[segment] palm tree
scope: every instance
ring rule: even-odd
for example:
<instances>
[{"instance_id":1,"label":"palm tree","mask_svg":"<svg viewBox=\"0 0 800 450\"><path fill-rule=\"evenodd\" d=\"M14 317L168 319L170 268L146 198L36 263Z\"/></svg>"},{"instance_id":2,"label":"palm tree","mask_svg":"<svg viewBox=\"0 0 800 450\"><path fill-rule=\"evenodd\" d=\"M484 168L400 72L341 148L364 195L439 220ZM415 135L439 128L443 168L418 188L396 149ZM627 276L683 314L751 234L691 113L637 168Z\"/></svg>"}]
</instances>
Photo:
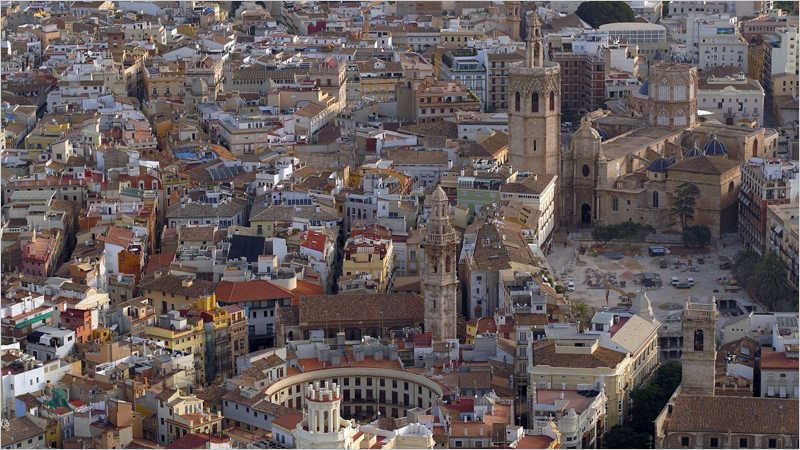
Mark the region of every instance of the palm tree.
<instances>
[{"instance_id":1,"label":"palm tree","mask_svg":"<svg viewBox=\"0 0 800 450\"><path fill-rule=\"evenodd\" d=\"M693 194L692 189L692 184L688 182L684 182L675 189L675 196L671 208L672 214L678 216L682 227L682 231L686 230L687 221L694 218L696 199Z\"/></svg>"},{"instance_id":2,"label":"palm tree","mask_svg":"<svg viewBox=\"0 0 800 450\"><path fill-rule=\"evenodd\" d=\"M582 303L577 303L572 305L571 310L571 314L582 321L591 317L592 311L590 307L586 303L580 302Z\"/></svg>"},{"instance_id":3,"label":"palm tree","mask_svg":"<svg viewBox=\"0 0 800 450\"><path fill-rule=\"evenodd\" d=\"M753 281L753 291L761 301L772 310L777 310L781 308L783 300L787 300L792 290L787 278L787 264L781 259L774 252L770 251L755 264L755 278Z\"/></svg>"},{"instance_id":4,"label":"palm tree","mask_svg":"<svg viewBox=\"0 0 800 450\"><path fill-rule=\"evenodd\" d=\"M743 287L748 287L749 283L757 278L755 269L759 259L758 253L752 250L744 250L739 252L733 257L732 273Z\"/></svg>"}]
</instances>

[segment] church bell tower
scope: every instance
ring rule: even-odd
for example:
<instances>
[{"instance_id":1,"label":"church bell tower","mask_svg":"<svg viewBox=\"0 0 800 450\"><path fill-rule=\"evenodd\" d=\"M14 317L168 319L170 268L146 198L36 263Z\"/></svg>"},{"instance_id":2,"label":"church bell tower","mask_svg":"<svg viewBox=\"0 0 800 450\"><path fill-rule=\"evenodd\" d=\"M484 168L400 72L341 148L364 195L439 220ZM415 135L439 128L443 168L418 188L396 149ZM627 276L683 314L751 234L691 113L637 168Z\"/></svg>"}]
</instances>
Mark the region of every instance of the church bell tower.
<instances>
[{"instance_id":1,"label":"church bell tower","mask_svg":"<svg viewBox=\"0 0 800 450\"><path fill-rule=\"evenodd\" d=\"M508 33L511 38L519 42L520 39L520 24L521 20L520 15L520 2L516 1L508 1L506 4L506 19L508 26Z\"/></svg>"},{"instance_id":2,"label":"church bell tower","mask_svg":"<svg viewBox=\"0 0 800 450\"><path fill-rule=\"evenodd\" d=\"M683 344L681 360L682 368L682 390L685 394L694 395L713 395L715 379L716 343L715 335L718 312L713 297L711 303L693 303L688 299L682 317Z\"/></svg>"},{"instance_id":3,"label":"church bell tower","mask_svg":"<svg viewBox=\"0 0 800 450\"><path fill-rule=\"evenodd\" d=\"M423 234L424 255L425 261L423 279L423 291L425 302L424 324L426 331L431 330L433 342L445 342L449 339L456 339L456 299L457 283L456 266L457 262L456 249L456 235L449 219L449 201L444 191L439 185L431 196L432 205L430 215Z\"/></svg>"},{"instance_id":4,"label":"church bell tower","mask_svg":"<svg viewBox=\"0 0 800 450\"><path fill-rule=\"evenodd\" d=\"M547 60L545 43L541 33L541 23L535 9L526 16L527 30L525 64L509 69L510 102L509 107L509 129L513 130L509 137L509 150L513 167L521 172L527 172L559 176L557 182L557 197L560 191L559 185L563 182L560 172L561 164L560 122L561 118L561 69L557 63ZM557 216L562 208L557 206Z\"/></svg>"}]
</instances>

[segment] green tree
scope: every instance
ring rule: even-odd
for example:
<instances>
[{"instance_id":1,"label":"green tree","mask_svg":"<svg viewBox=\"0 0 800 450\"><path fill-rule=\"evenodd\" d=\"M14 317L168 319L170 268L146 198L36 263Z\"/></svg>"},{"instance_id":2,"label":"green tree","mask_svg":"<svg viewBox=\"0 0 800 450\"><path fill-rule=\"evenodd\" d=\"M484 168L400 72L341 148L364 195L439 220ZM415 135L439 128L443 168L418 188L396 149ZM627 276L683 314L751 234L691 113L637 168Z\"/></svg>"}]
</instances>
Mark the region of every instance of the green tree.
<instances>
[{"instance_id":1,"label":"green tree","mask_svg":"<svg viewBox=\"0 0 800 450\"><path fill-rule=\"evenodd\" d=\"M687 225L687 221L694 218L696 202L696 198L693 193L693 185L688 182L684 182L676 188L673 201L671 208L671 212L679 218L681 224L682 230L686 230Z\"/></svg>"},{"instance_id":2,"label":"green tree","mask_svg":"<svg viewBox=\"0 0 800 450\"><path fill-rule=\"evenodd\" d=\"M670 397L681 383L682 379L682 365L676 361L671 361L659 367L656 380L661 389L667 393L667 399Z\"/></svg>"},{"instance_id":3,"label":"green tree","mask_svg":"<svg viewBox=\"0 0 800 450\"><path fill-rule=\"evenodd\" d=\"M786 263L775 253L770 251L755 264L754 279L748 284L752 285L751 291L754 293L756 297L772 310L776 310L781 309L783 300L788 298L792 291L787 278L787 273L788 269Z\"/></svg>"},{"instance_id":4,"label":"green tree","mask_svg":"<svg viewBox=\"0 0 800 450\"><path fill-rule=\"evenodd\" d=\"M738 280L739 284L746 288L750 285L750 281L755 279L755 267L759 260L759 256L758 253L752 250L741 250L735 255L732 262L732 275Z\"/></svg>"},{"instance_id":5,"label":"green tree","mask_svg":"<svg viewBox=\"0 0 800 450\"><path fill-rule=\"evenodd\" d=\"M609 242L618 238L618 233L617 228L613 225L597 225L592 232L592 237L594 240L602 242L605 246Z\"/></svg>"},{"instance_id":6,"label":"green tree","mask_svg":"<svg viewBox=\"0 0 800 450\"><path fill-rule=\"evenodd\" d=\"M621 1L587 1L580 4L575 14L594 28L598 28L602 25L610 23L631 22L635 21L635 15L630 6Z\"/></svg>"},{"instance_id":7,"label":"green tree","mask_svg":"<svg viewBox=\"0 0 800 450\"><path fill-rule=\"evenodd\" d=\"M642 433L637 433L631 428L621 425L614 425L603 437L603 447L610 449L639 449L648 448L648 444L650 443L650 436Z\"/></svg>"},{"instance_id":8,"label":"green tree","mask_svg":"<svg viewBox=\"0 0 800 450\"><path fill-rule=\"evenodd\" d=\"M649 386L631 391L632 406L630 411L631 419L630 423L633 430L638 433L645 433L649 435L654 435L653 422L663 410L670 398L681 382L682 376L682 368L679 362L670 362L660 367L657 372L655 383Z\"/></svg>"},{"instance_id":9,"label":"green tree","mask_svg":"<svg viewBox=\"0 0 800 450\"><path fill-rule=\"evenodd\" d=\"M592 311L590 307L585 303L581 302L582 303L576 303L571 306L571 312L573 316L582 320L590 318L592 315Z\"/></svg>"},{"instance_id":10,"label":"green tree","mask_svg":"<svg viewBox=\"0 0 800 450\"><path fill-rule=\"evenodd\" d=\"M695 226L690 226L684 230L682 238L684 245L688 248L697 247L704 248L711 240L711 230L705 225L693 225Z\"/></svg>"}]
</instances>

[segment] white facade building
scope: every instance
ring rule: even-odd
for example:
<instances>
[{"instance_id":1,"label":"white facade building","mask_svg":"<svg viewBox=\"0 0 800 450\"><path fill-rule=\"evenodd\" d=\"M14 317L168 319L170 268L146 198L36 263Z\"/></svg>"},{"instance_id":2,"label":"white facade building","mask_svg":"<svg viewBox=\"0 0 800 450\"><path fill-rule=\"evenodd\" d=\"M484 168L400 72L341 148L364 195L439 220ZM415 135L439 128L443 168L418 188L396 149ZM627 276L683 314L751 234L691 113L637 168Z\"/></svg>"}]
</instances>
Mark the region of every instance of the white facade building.
<instances>
[{"instance_id":1,"label":"white facade building","mask_svg":"<svg viewBox=\"0 0 800 450\"><path fill-rule=\"evenodd\" d=\"M732 76L716 77L712 75L698 81L698 109L713 113L713 118L724 124L733 125L741 118L752 118L757 120L759 126L763 126L765 93L759 82L748 77L744 72Z\"/></svg>"}]
</instances>

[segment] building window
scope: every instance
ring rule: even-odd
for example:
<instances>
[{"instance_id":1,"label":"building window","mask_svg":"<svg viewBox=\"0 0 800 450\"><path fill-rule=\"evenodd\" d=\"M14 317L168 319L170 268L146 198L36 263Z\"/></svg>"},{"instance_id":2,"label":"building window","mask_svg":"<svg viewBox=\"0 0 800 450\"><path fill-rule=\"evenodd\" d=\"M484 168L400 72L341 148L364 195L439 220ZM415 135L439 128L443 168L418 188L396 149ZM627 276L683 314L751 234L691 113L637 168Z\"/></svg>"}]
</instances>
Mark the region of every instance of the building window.
<instances>
[{"instance_id":1,"label":"building window","mask_svg":"<svg viewBox=\"0 0 800 450\"><path fill-rule=\"evenodd\" d=\"M554 91L551 91L550 93L549 106L549 110L551 111L555 111L555 95Z\"/></svg>"},{"instance_id":2,"label":"building window","mask_svg":"<svg viewBox=\"0 0 800 450\"><path fill-rule=\"evenodd\" d=\"M653 207L655 208L659 207L659 195L657 191L654 191L653 194Z\"/></svg>"},{"instance_id":3,"label":"building window","mask_svg":"<svg viewBox=\"0 0 800 450\"><path fill-rule=\"evenodd\" d=\"M748 439L746 438L740 438L739 441L739 448L748 448Z\"/></svg>"},{"instance_id":4,"label":"building window","mask_svg":"<svg viewBox=\"0 0 800 450\"><path fill-rule=\"evenodd\" d=\"M716 448L719 446L719 442L718 438L710 438L710 447L712 448Z\"/></svg>"},{"instance_id":5,"label":"building window","mask_svg":"<svg viewBox=\"0 0 800 450\"><path fill-rule=\"evenodd\" d=\"M612 200L612 210L614 211L618 211L619 209L619 202L617 197L614 197Z\"/></svg>"},{"instance_id":6,"label":"building window","mask_svg":"<svg viewBox=\"0 0 800 450\"><path fill-rule=\"evenodd\" d=\"M777 439L768 439L768 448L777 448Z\"/></svg>"},{"instance_id":7,"label":"building window","mask_svg":"<svg viewBox=\"0 0 800 450\"><path fill-rule=\"evenodd\" d=\"M531 112L536 113L540 112L539 111L539 98L538 93L534 92L531 96Z\"/></svg>"},{"instance_id":8,"label":"building window","mask_svg":"<svg viewBox=\"0 0 800 450\"><path fill-rule=\"evenodd\" d=\"M515 94L515 111L518 112L520 111L521 98L520 93L518 90Z\"/></svg>"},{"instance_id":9,"label":"building window","mask_svg":"<svg viewBox=\"0 0 800 450\"><path fill-rule=\"evenodd\" d=\"M588 165L584 164L582 168L582 174L584 177L588 177L590 174L590 168Z\"/></svg>"}]
</instances>

